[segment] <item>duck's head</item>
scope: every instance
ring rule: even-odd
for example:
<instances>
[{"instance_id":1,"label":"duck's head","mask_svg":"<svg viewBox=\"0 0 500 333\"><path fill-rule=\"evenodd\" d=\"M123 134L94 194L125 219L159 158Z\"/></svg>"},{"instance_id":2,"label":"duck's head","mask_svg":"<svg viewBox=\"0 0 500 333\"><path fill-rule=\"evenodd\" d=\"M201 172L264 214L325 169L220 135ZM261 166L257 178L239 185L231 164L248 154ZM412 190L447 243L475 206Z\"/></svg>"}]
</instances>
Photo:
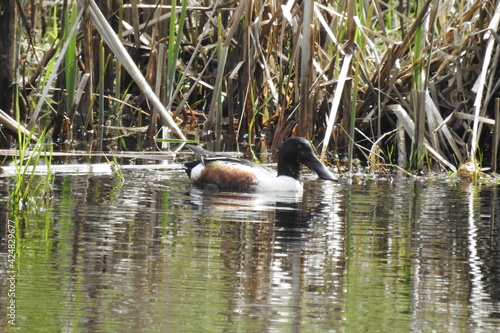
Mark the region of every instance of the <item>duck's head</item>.
<instances>
[{"instance_id":1,"label":"duck's head","mask_svg":"<svg viewBox=\"0 0 500 333\"><path fill-rule=\"evenodd\" d=\"M282 175L291 177L295 179L299 179L300 171L300 165L303 164L313 171L316 172L319 177L326 180L335 180L335 179L331 172L326 168L315 154L311 145L307 140L301 137L290 137L283 142L278 152L278 176Z\"/></svg>"}]
</instances>

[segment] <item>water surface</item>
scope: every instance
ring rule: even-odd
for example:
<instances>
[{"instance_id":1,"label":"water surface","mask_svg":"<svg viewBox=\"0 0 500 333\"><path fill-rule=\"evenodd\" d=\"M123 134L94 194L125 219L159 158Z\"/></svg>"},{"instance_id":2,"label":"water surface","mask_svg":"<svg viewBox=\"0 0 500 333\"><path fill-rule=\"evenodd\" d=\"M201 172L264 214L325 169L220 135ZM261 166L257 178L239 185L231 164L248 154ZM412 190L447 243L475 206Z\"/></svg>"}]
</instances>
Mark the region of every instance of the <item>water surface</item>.
<instances>
[{"instance_id":1,"label":"water surface","mask_svg":"<svg viewBox=\"0 0 500 333\"><path fill-rule=\"evenodd\" d=\"M0 324L6 331L37 332L418 332L495 332L500 330L500 235L498 185L477 185L450 180L415 180L405 179L364 181L360 184L333 183L306 176L303 196L232 193L192 188L181 170L131 170L124 173L124 181L113 175L86 175L55 176L50 196L27 208L22 214L13 214L8 200L14 183L12 178L0 178L1 257L0 306ZM7 237L9 220L15 223L17 233L15 295L15 327L9 324L10 285Z\"/></svg>"}]
</instances>

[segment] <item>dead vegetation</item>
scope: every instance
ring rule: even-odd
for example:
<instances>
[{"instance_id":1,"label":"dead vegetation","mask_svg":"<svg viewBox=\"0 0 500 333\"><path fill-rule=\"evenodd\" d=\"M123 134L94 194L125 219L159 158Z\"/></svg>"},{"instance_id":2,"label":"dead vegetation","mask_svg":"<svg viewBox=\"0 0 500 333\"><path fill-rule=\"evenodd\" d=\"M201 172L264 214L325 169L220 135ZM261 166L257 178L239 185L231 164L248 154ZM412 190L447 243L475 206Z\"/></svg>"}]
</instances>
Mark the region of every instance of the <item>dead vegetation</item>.
<instances>
[{"instance_id":1,"label":"dead vegetation","mask_svg":"<svg viewBox=\"0 0 500 333\"><path fill-rule=\"evenodd\" d=\"M286 136L299 135L312 139L325 159L330 159L333 153L345 154L351 162L356 155L369 163L394 164L404 169L428 168L453 171L470 158L496 170L499 133L497 122L500 113L498 68L500 56L499 41L500 4L496 1L338 1L209 1L199 2L184 0L174 3L163 1L100 1L98 7L93 0L72 2L29 2L16 10L20 37L14 41L16 62L12 104L0 106L10 117L37 133L46 128L60 149L79 149L87 151L126 150L144 150L157 147L155 137L174 137L205 142L220 150L236 150L245 145L251 152L276 147ZM4 126L2 141L9 146L13 140L8 134L7 122L0 118Z\"/></svg>"}]
</instances>

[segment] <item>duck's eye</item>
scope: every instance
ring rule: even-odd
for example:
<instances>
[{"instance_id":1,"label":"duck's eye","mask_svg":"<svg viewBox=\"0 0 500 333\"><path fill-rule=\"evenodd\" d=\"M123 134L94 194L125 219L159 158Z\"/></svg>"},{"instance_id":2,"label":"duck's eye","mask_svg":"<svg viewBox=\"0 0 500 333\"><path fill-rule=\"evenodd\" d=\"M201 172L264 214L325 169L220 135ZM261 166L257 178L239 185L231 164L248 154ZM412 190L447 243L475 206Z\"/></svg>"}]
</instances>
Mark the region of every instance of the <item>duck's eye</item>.
<instances>
[{"instance_id":1,"label":"duck's eye","mask_svg":"<svg viewBox=\"0 0 500 333\"><path fill-rule=\"evenodd\" d=\"M302 144L297 144L297 148L300 149L302 149Z\"/></svg>"}]
</instances>

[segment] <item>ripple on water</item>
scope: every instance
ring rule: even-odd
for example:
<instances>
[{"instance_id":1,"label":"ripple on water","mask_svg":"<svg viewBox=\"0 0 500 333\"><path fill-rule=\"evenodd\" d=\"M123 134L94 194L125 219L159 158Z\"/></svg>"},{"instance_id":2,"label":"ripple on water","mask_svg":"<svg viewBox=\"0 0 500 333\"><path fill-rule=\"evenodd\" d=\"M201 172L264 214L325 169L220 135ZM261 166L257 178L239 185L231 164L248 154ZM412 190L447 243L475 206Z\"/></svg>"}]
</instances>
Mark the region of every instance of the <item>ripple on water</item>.
<instances>
[{"instance_id":1,"label":"ripple on water","mask_svg":"<svg viewBox=\"0 0 500 333\"><path fill-rule=\"evenodd\" d=\"M21 218L17 264L19 268L16 298L19 327L31 331L53 331L216 332L225 331L270 332L449 331L458 332L498 330L500 288L498 186L465 185L448 181L416 181L396 178L393 182L367 181L361 184L333 183L307 178L302 195L216 192L192 187L181 170L134 170L124 172L125 182L110 176L55 176L52 199L41 209L29 210ZM7 179L0 179L4 195L8 195L12 185ZM0 213L4 220L13 219L12 212L2 209ZM0 324L5 324L5 306L1 306ZM5 305L9 298L2 292L0 302ZM7 248L3 245L1 255L6 258Z\"/></svg>"}]
</instances>

